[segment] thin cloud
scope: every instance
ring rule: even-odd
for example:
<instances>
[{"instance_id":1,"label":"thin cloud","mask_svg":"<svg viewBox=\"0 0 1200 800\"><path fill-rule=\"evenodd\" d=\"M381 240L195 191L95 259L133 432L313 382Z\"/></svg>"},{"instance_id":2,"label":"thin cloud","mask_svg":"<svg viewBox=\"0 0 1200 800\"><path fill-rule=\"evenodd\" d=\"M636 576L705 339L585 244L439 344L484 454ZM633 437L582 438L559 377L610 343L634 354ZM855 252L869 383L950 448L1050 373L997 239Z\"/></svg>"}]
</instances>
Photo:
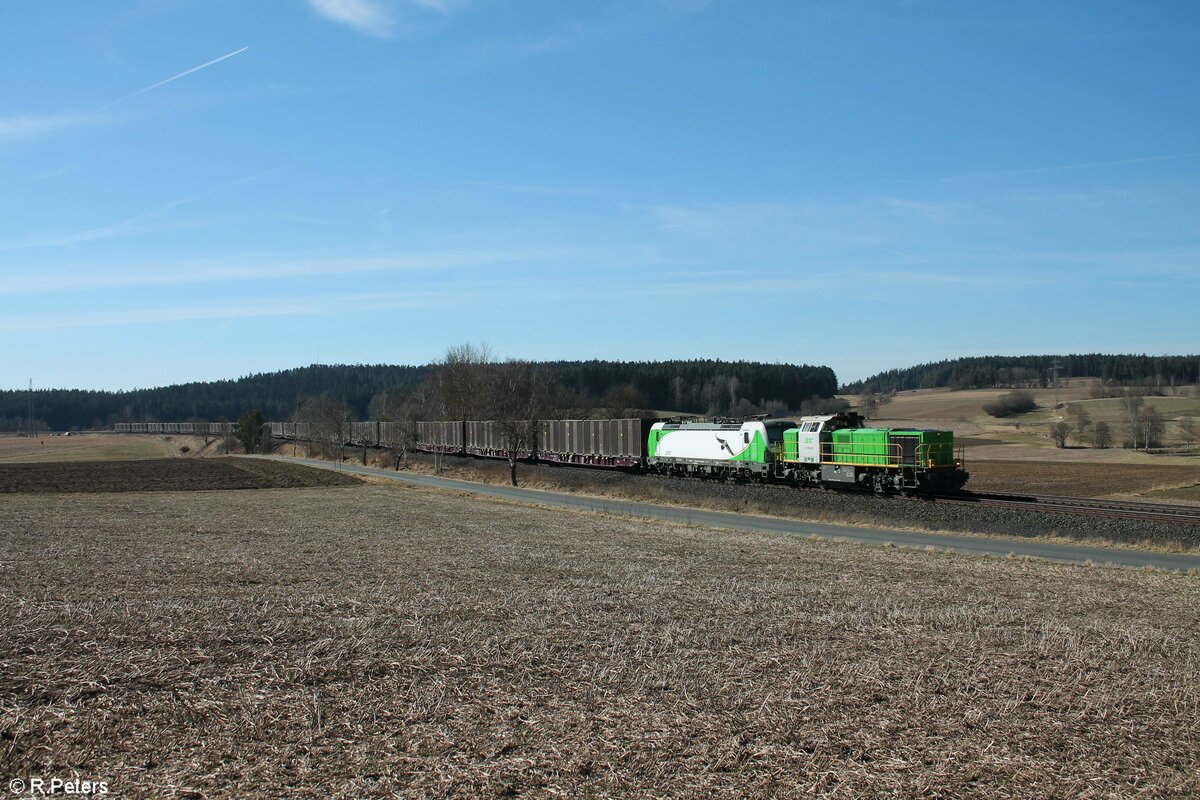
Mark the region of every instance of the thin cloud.
<instances>
[{"instance_id":1,"label":"thin cloud","mask_svg":"<svg viewBox=\"0 0 1200 800\"><path fill-rule=\"evenodd\" d=\"M462 4L457 0L411 0L414 4L423 8L444 14L448 14L456 10Z\"/></svg>"},{"instance_id":2,"label":"thin cloud","mask_svg":"<svg viewBox=\"0 0 1200 800\"><path fill-rule=\"evenodd\" d=\"M359 315L365 311L429 308L461 305L465 296L487 297L491 308L507 308L510 300L525 298L536 286L540 299L551 303L576 299L585 293L593 300L644 297L693 297L698 293L725 297L733 295L760 296L765 292L778 294L789 291L806 290L817 296L834 295L840 291L836 283L814 285L809 277L732 277L725 273L706 277L690 272L680 274L689 280L660 281L652 285L622 282L597 287L594 280L576 275L559 275L549 279L545 275L476 280L452 280L425 290L375 291L329 295L325 292L266 298L252 302L228 302L106 310L59 315L33 314L0 318L0 333L27 333L31 331L290 316L328 316L332 308L345 315ZM1023 289L1031 281L1014 276L1005 278L905 272L858 273L862 280L908 286L915 281L976 289L980 287ZM1036 279L1036 283L1069 285L1069 280L1049 276Z\"/></svg>"},{"instance_id":3,"label":"thin cloud","mask_svg":"<svg viewBox=\"0 0 1200 800\"><path fill-rule=\"evenodd\" d=\"M593 189L578 188L565 186L522 184L512 184L492 183L480 181L467 181L465 185L498 191L527 194L561 195L572 196L597 196L602 193Z\"/></svg>"},{"instance_id":4,"label":"thin cloud","mask_svg":"<svg viewBox=\"0 0 1200 800\"><path fill-rule=\"evenodd\" d=\"M430 290L390 292L376 291L330 295L326 293L270 298L241 303L220 302L194 305L112 310L57 315L31 314L0 319L0 332L25 333L29 331L219 320L244 319L285 316L328 316L332 309L341 309L344 315L358 315L368 310L421 309L460 304L467 288L456 283ZM469 287L489 297L526 297L529 286L498 279L490 281L473 281ZM637 286L615 291L622 296L634 296L638 291ZM571 286L560 297L578 297L579 288ZM556 297L552 290L549 300Z\"/></svg>"},{"instance_id":5,"label":"thin cloud","mask_svg":"<svg viewBox=\"0 0 1200 800\"><path fill-rule=\"evenodd\" d=\"M138 90L111 102L104 107L104 109L124 102L128 100L186 76L225 60L248 50L247 46L221 56L199 65L191 68L151 85Z\"/></svg>"},{"instance_id":6,"label":"thin cloud","mask_svg":"<svg viewBox=\"0 0 1200 800\"><path fill-rule=\"evenodd\" d=\"M801 236L813 240L866 243L915 223L941 226L953 223L961 213L956 203L921 201L892 197L865 197L860 199L792 202L750 202L712 203L692 206L666 205L643 207L660 227L672 232L711 238L726 238L739 235Z\"/></svg>"},{"instance_id":7,"label":"thin cloud","mask_svg":"<svg viewBox=\"0 0 1200 800\"><path fill-rule=\"evenodd\" d=\"M107 119L103 115L84 113L61 113L59 114L37 115L19 114L0 119L0 140L7 139L13 140L31 138L78 126L98 123Z\"/></svg>"},{"instance_id":8,"label":"thin cloud","mask_svg":"<svg viewBox=\"0 0 1200 800\"><path fill-rule=\"evenodd\" d=\"M311 8L318 14L332 21L350 26L361 33L379 38L387 38L392 35L395 24L394 18L388 9L381 4L372 0L309 0Z\"/></svg>"},{"instance_id":9,"label":"thin cloud","mask_svg":"<svg viewBox=\"0 0 1200 800\"><path fill-rule=\"evenodd\" d=\"M1185 152L1169 154L1100 161L1083 162L980 173L976 173L945 177L937 180L942 183L1039 174L1084 169L1089 169L1178 160L1200 157L1200 151Z\"/></svg>"},{"instance_id":10,"label":"thin cloud","mask_svg":"<svg viewBox=\"0 0 1200 800\"><path fill-rule=\"evenodd\" d=\"M483 270L524 265L543 267L568 264L590 269L634 262L643 264L654 259L645 253L622 253L574 248L546 247L518 247L507 249L466 249L400 253L374 258L307 260L285 260L272 263L246 263L241 260L221 263L148 264L142 269L123 272L91 269L81 272L55 274L44 271L40 274L19 277L0 283L0 295L24 295L120 288L143 288L188 285L216 284L271 279L300 279L314 277L396 272L440 273Z\"/></svg>"},{"instance_id":11,"label":"thin cloud","mask_svg":"<svg viewBox=\"0 0 1200 800\"><path fill-rule=\"evenodd\" d=\"M9 252L42 247L68 247L79 244L137 233L146 230L145 221L159 218L176 208L205 198L216 193L251 183L284 171L288 167L280 167L228 181L193 195L173 200L148 211L140 213L111 224L67 234L12 243L0 246L0 252Z\"/></svg>"},{"instance_id":12,"label":"thin cloud","mask_svg":"<svg viewBox=\"0 0 1200 800\"><path fill-rule=\"evenodd\" d=\"M288 297L238 305L226 303L146 309L135 309L64 315L54 318L47 315L15 317L0 322L0 331L17 333L27 331L196 321L240 319L282 316L303 316L329 313L330 303L343 307L353 306L356 311L429 306L439 301L451 302L455 292L446 291L441 293L359 294L328 297Z\"/></svg>"}]
</instances>

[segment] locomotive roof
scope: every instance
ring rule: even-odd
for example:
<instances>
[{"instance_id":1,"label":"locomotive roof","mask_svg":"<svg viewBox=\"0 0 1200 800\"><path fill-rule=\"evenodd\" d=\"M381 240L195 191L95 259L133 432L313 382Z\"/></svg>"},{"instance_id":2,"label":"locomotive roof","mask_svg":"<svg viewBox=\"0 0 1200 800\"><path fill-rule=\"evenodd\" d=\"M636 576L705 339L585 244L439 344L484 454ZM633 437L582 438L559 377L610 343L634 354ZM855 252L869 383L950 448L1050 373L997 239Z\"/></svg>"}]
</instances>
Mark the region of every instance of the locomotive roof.
<instances>
[{"instance_id":1,"label":"locomotive roof","mask_svg":"<svg viewBox=\"0 0 1200 800\"><path fill-rule=\"evenodd\" d=\"M662 422L655 425L662 425L662 429L679 430L724 430L737 431L742 429L744 423L689 422Z\"/></svg>"},{"instance_id":2,"label":"locomotive roof","mask_svg":"<svg viewBox=\"0 0 1200 800\"><path fill-rule=\"evenodd\" d=\"M719 430L738 431L747 425L762 424L767 427L795 427L795 422L788 419L770 419L762 420L755 420L733 421L729 420L715 421L663 421L656 423L654 427L661 426L661 430Z\"/></svg>"}]
</instances>

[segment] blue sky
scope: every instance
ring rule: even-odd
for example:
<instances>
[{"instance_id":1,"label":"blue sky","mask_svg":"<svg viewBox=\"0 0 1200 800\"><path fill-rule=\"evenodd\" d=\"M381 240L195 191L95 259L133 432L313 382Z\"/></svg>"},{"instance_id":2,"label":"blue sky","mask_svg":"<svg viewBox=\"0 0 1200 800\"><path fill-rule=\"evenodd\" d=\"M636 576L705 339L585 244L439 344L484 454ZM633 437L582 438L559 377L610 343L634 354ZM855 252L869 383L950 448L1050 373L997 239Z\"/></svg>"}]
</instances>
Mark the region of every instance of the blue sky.
<instances>
[{"instance_id":1,"label":"blue sky","mask_svg":"<svg viewBox=\"0 0 1200 800\"><path fill-rule=\"evenodd\" d=\"M0 381L3 386L139 387L331 362L422 363L439 357L450 344L485 341L502 357L640 359L706 357L829 364L846 381L883 369L959 355L1039 352L1196 352L1200 336L1200 9L1195 3L725 2L486 2L482 0L324 0L5 4L0 12Z\"/></svg>"}]
</instances>

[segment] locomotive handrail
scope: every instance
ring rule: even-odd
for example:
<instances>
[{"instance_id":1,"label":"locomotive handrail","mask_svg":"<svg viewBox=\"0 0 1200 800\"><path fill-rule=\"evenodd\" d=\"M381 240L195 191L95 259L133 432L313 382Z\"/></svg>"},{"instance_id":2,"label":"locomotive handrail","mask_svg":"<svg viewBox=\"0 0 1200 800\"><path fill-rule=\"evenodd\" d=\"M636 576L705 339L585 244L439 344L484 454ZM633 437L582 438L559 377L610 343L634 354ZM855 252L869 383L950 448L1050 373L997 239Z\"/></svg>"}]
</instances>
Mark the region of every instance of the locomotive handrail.
<instances>
[{"instance_id":1,"label":"locomotive handrail","mask_svg":"<svg viewBox=\"0 0 1200 800\"><path fill-rule=\"evenodd\" d=\"M867 466L908 467L930 469L942 466L952 466L956 462L953 443L919 443L911 457L906 459L903 444L890 442L849 442L843 443L828 441L820 443L818 459L823 464L849 466ZM798 460L798 453L792 453L791 461Z\"/></svg>"},{"instance_id":2,"label":"locomotive handrail","mask_svg":"<svg viewBox=\"0 0 1200 800\"><path fill-rule=\"evenodd\" d=\"M883 466L904 466L902 445L896 443L882 442L854 442L842 443L830 441L820 442L819 458L820 464L858 466L879 466L880 459L885 459Z\"/></svg>"}]
</instances>

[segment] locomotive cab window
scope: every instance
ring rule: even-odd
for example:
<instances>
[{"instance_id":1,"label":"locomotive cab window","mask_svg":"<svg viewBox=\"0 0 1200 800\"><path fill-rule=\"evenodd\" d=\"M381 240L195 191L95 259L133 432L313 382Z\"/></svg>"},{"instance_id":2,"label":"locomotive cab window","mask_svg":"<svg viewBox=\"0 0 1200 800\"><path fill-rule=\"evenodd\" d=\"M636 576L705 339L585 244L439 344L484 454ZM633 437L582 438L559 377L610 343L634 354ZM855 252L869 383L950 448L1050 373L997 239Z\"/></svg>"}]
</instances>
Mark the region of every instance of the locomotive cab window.
<instances>
[{"instance_id":1,"label":"locomotive cab window","mask_svg":"<svg viewBox=\"0 0 1200 800\"><path fill-rule=\"evenodd\" d=\"M745 444L749 444L750 442L750 436L749 432L744 432L743 435Z\"/></svg>"}]
</instances>

